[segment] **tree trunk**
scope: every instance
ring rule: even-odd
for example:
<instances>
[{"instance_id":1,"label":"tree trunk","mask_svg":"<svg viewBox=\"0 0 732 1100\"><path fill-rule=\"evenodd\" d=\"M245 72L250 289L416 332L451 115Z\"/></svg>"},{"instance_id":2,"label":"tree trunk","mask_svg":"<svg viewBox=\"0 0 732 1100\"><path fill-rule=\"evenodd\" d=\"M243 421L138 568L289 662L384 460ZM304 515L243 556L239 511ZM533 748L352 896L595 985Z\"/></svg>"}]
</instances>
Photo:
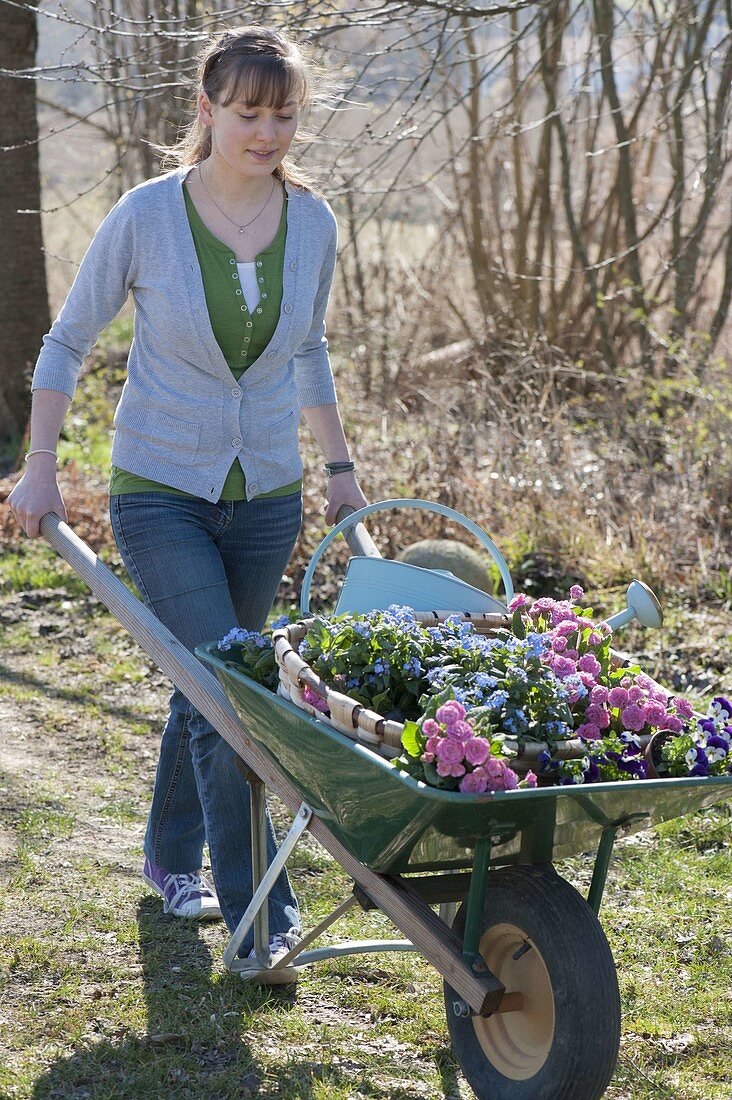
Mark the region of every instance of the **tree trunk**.
<instances>
[{"instance_id":1,"label":"tree trunk","mask_svg":"<svg viewBox=\"0 0 732 1100\"><path fill-rule=\"evenodd\" d=\"M28 419L31 371L43 337L50 324L40 212L40 187L38 137L34 79L0 76L0 94L4 107L0 115L0 466L8 468L16 459ZM25 7L0 4L0 71L31 69L35 63L37 40L36 14Z\"/></svg>"}]
</instances>

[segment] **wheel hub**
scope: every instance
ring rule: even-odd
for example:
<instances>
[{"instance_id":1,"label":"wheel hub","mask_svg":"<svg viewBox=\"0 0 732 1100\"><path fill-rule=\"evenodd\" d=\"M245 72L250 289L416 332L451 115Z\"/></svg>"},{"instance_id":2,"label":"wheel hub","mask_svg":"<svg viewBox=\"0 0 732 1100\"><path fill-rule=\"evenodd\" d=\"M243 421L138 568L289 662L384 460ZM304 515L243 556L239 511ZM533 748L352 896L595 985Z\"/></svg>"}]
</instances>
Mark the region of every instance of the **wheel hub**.
<instances>
[{"instance_id":1,"label":"wheel hub","mask_svg":"<svg viewBox=\"0 0 732 1100\"><path fill-rule=\"evenodd\" d=\"M477 1038L487 1058L498 1071L511 1080L527 1080L538 1072L546 1060L554 1040L555 1018L554 1000L549 974L541 954L521 929L509 923L499 923L485 930L480 942L480 952L490 970L511 994L522 994L521 1010L473 1018Z\"/></svg>"}]
</instances>

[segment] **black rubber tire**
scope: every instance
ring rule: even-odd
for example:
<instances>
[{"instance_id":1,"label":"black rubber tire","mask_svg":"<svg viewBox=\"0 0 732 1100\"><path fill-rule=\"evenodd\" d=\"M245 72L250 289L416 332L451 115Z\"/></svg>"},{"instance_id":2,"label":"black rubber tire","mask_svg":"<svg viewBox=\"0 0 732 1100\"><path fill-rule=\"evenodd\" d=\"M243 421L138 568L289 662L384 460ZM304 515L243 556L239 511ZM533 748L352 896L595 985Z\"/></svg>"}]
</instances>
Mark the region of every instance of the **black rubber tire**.
<instances>
[{"instance_id":1,"label":"black rubber tire","mask_svg":"<svg viewBox=\"0 0 732 1100\"><path fill-rule=\"evenodd\" d=\"M621 1018L616 970L610 947L597 917L579 893L549 866L529 866L500 869L488 875L481 934L481 950L493 952L499 979L510 970L512 991L525 992L525 1010L485 1018L456 1015L454 1005L461 999L446 981L444 987L448 1028L457 1060L478 1100L600 1100L611 1079L619 1050ZM452 927L460 937L464 933L467 905L462 905ZM532 950L522 950L518 962L512 944L529 942ZM521 975L526 976L526 989L521 990Z\"/></svg>"}]
</instances>

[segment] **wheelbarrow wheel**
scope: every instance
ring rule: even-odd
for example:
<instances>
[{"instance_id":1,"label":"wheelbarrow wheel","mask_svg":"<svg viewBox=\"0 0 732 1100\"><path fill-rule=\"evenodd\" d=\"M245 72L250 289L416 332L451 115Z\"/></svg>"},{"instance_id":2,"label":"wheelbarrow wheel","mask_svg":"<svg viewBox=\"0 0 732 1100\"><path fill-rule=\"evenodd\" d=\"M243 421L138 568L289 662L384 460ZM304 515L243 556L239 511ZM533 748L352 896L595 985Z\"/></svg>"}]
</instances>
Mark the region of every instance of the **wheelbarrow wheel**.
<instances>
[{"instance_id":1,"label":"wheelbarrow wheel","mask_svg":"<svg viewBox=\"0 0 732 1100\"><path fill-rule=\"evenodd\" d=\"M514 867L489 873L479 943L480 954L510 994L521 994L515 1011L495 1013L488 1017L470 1016L458 994L445 981L445 998L448 1027L455 1053L466 1079L479 1100L596 1100L602 1096L612 1076L620 1042L620 1003L615 964L599 920L578 892L550 867ZM458 912L452 929L459 935L464 933L467 908L465 903Z\"/></svg>"}]
</instances>

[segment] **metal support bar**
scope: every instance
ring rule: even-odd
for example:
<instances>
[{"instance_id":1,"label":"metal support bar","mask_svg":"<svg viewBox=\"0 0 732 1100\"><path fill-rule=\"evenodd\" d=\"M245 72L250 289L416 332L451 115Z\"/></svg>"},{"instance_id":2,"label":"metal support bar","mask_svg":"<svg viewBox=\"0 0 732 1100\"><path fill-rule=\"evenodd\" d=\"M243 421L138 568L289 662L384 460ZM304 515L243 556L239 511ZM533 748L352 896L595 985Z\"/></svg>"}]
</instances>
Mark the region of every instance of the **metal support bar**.
<instances>
[{"instance_id":1,"label":"metal support bar","mask_svg":"<svg viewBox=\"0 0 732 1100\"><path fill-rule=\"evenodd\" d=\"M362 954L386 952L414 952L418 950L409 940L369 940L357 941L343 941L339 943L310 951L297 956L297 966L304 965L333 958L356 954ZM286 958L276 965L286 965Z\"/></svg>"},{"instance_id":2,"label":"metal support bar","mask_svg":"<svg viewBox=\"0 0 732 1100\"><path fill-rule=\"evenodd\" d=\"M260 908L266 900L297 842L309 823L312 816L312 809L303 802L286 837L264 875L236 929L232 935L224 951L223 960L226 967L231 970L238 951L250 929ZM269 957L269 950L267 944L267 957Z\"/></svg>"},{"instance_id":3,"label":"metal support bar","mask_svg":"<svg viewBox=\"0 0 732 1100\"><path fill-rule=\"evenodd\" d=\"M598 916L608 872L609 864L616 836L620 827L619 825L609 825L603 829L594 865L592 877L587 899L588 904L595 914Z\"/></svg>"},{"instance_id":4,"label":"metal support bar","mask_svg":"<svg viewBox=\"0 0 732 1100\"><path fill-rule=\"evenodd\" d=\"M475 847L473 869L467 904L466 924L463 940L463 959L475 974L484 974L487 970L487 966L479 951L480 927L485 897L485 890L491 854L491 840L487 836L477 840Z\"/></svg>"},{"instance_id":5,"label":"metal support bar","mask_svg":"<svg viewBox=\"0 0 732 1100\"><path fill-rule=\"evenodd\" d=\"M266 812L266 792L264 783L257 778L250 782L251 833L252 871L252 889L255 893L266 873L268 857L267 843L268 835ZM269 958L269 916L268 897L265 897L254 918L254 946L257 959L264 967L267 963Z\"/></svg>"},{"instance_id":6,"label":"metal support bar","mask_svg":"<svg viewBox=\"0 0 732 1100\"><path fill-rule=\"evenodd\" d=\"M457 902L451 901L440 903L439 910L439 915L441 920L450 927L452 926L454 920L459 906Z\"/></svg>"}]
</instances>

